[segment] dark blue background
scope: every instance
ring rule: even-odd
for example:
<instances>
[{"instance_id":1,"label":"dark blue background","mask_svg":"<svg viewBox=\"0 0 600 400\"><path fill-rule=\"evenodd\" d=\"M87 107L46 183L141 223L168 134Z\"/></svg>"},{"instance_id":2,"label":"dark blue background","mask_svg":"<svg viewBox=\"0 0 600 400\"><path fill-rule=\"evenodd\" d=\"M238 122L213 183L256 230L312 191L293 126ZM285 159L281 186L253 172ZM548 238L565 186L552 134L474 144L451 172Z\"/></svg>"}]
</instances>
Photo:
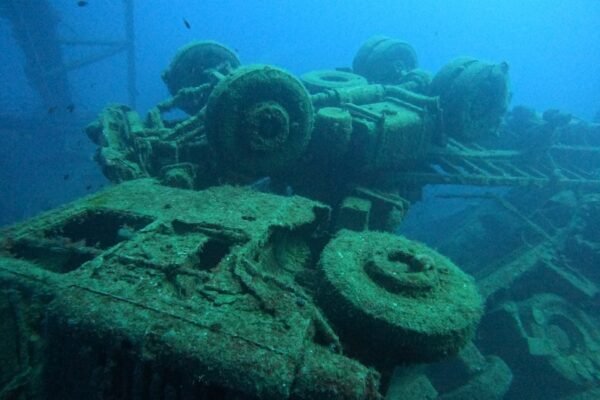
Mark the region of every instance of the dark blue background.
<instances>
[{"instance_id":1,"label":"dark blue background","mask_svg":"<svg viewBox=\"0 0 600 400\"><path fill-rule=\"evenodd\" d=\"M468 55L491 61L506 61L510 64L513 96L512 104L526 104L540 111L549 108L560 108L590 120L600 107L600 1L594 0L410 0L401 1L315 0L265 1L251 0L167 1L137 0L135 6L138 111L143 112L168 95L159 75L180 46L194 39L212 39L226 44L237 51L242 63L272 63L296 73L332 67L349 66L358 48L371 35L382 34L409 42L417 51L421 67L435 72L454 57ZM0 131L0 224L20 219L38 211L99 188L103 181L90 161L94 149L81 132L82 144L72 137L66 143L55 143L52 138L62 129L79 130L109 102L127 102L125 57L117 56L70 73L70 79L76 112L63 118L49 116L50 127L34 133L4 128ZM78 7L75 0L56 0L51 2L60 14L60 37L90 39L118 39L123 37L123 5L121 0L90 0L86 7ZM46 110L29 86L22 70L23 55L11 36L10 25L4 20L0 20L0 78L0 114L46 116ZM94 48L70 48L65 50L66 62L94 54ZM62 157L65 152L81 151L81 158ZM188 21L191 28L186 28L183 19ZM61 179L69 173L69 180Z\"/></svg>"}]
</instances>

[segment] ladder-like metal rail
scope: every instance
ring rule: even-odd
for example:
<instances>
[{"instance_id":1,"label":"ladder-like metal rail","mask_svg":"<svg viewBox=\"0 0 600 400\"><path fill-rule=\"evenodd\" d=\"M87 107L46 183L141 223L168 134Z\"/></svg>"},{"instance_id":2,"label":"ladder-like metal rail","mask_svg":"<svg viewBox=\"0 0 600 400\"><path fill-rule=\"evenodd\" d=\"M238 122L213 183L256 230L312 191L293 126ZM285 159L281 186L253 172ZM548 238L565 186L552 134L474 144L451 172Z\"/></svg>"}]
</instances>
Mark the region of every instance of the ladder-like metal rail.
<instances>
[{"instance_id":1,"label":"ladder-like metal rail","mask_svg":"<svg viewBox=\"0 0 600 400\"><path fill-rule=\"evenodd\" d=\"M535 155L513 150L501 150L489 149L477 144L465 144L451 139L445 148L438 148L430 152L426 162L410 171L399 173L396 178L400 181L411 184L452 184L490 186L531 186L538 187L553 185L558 188L563 187L581 187L600 188L600 147L572 146L558 145L550 147L544 154ZM577 153L582 152L587 153L588 158L590 152L598 155L598 170L584 170L573 163L559 162L550 154L555 151L568 151L572 157L577 157Z\"/></svg>"}]
</instances>

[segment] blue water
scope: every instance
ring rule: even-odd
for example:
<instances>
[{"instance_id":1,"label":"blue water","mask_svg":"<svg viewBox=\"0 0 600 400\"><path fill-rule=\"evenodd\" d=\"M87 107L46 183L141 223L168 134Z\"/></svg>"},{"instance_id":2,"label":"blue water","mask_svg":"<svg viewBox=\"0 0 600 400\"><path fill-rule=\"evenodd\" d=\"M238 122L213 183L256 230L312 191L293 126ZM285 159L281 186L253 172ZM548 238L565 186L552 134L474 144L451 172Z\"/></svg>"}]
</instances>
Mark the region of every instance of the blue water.
<instances>
[{"instance_id":1,"label":"blue water","mask_svg":"<svg viewBox=\"0 0 600 400\"><path fill-rule=\"evenodd\" d=\"M363 42L373 35L384 35L410 43L417 52L420 68L434 73L455 57L466 55L493 62L505 61L510 65L511 106L525 105L541 112L548 109L559 109L591 122L600 115L600 0L419 0L327 1L189 0L155 1L137 0L134 10L136 78L136 110L141 114L170 96L160 76L180 47L194 40L215 40L228 46L236 52L243 64L263 63L277 65L297 75L312 70L351 66L354 56ZM0 226L20 221L71 200L96 191L109 184L93 160L95 147L83 133L83 128L109 103L129 103L124 52L68 72L71 101L44 102L30 83L24 68L26 58L7 19L0 18L0 218ZM122 40L125 35L123 2L119 0L49 1L54 11L54 16L41 13L33 6L20 15L22 26L35 26L34 21L56 18L58 37L65 40ZM444 220L446 224L460 223L464 215L486 202L490 214L503 209L491 200L480 201L474 195L488 189L458 189L459 194L471 194L469 201L449 197L457 188L426 187L423 202L413 208L407 219L406 231L421 240L451 247L443 232L428 232L423 226L436 227L437 220ZM96 46L62 46L65 66L98 55L104 48ZM498 222L489 217L471 235L493 231ZM49 88L50 74L40 84ZM31 56L35 59L44 49L39 47ZM504 246L514 245L510 236ZM505 194L503 187L492 194Z\"/></svg>"},{"instance_id":2,"label":"blue water","mask_svg":"<svg viewBox=\"0 0 600 400\"><path fill-rule=\"evenodd\" d=\"M139 110L143 111L165 98L166 91L159 77L179 47L194 39L214 39L236 49L243 63L272 63L296 73L331 67L348 66L362 42L374 34L382 34L407 41L416 49L421 67L434 72L451 59L463 54L493 61L505 60L510 64L514 104L527 104L537 109L560 108L590 119L600 108L600 29L597 22L600 18L600 3L594 0L464 1L360 1L356 0L338 1L193 1L175 0L170 1L138 1L135 7ZM67 38L118 39L123 30L122 3L117 0L90 0L87 6L79 7L71 0L52 1L61 17L60 32ZM126 102L123 56L77 70L70 78L79 107L95 111L109 102ZM28 87L22 71L22 56L12 40L7 24L3 21L0 25L0 47L6 52L0 67L3 89L0 99L3 109L14 103L33 106L36 100ZM73 59L92 50L67 50ZM189 22L190 30L184 26L183 18Z\"/></svg>"},{"instance_id":3,"label":"blue water","mask_svg":"<svg viewBox=\"0 0 600 400\"><path fill-rule=\"evenodd\" d=\"M236 50L242 63L267 63L277 65L297 74L316 69L350 66L357 49L370 35L381 34L406 41L416 49L421 67L434 73L455 56L468 55L491 61L507 61L510 65L513 105L525 104L538 110L558 108L590 120L600 109L600 27L600 2L594 0L468 1L316 1L138 1L135 5L135 36L137 76L137 110L142 113L168 96L160 76L179 47L195 39L212 39L223 43ZM0 204L0 225L18 220L100 187L104 182L91 166L84 166L94 153L86 138L76 139L78 130L108 103L128 103L124 53L70 72L69 77L74 113L63 118L47 114L48 107L30 87L23 69L25 56L13 37L7 19L0 19L0 46L2 50L0 104L0 115L43 118L48 124L34 134L1 124L0 175L4 200ZM73 0L50 1L58 18L57 28L60 39L121 40L124 36L124 15L122 2L118 0L91 0L82 8ZM84 160L68 161L61 160L65 143L56 143L57 132L68 130L74 132L71 141L84 156ZM85 46L63 46L65 64L95 56L104 49ZM32 7L25 19L50 18ZM65 104L56 104L57 110L64 110ZM73 178L63 183L65 174Z\"/></svg>"}]
</instances>

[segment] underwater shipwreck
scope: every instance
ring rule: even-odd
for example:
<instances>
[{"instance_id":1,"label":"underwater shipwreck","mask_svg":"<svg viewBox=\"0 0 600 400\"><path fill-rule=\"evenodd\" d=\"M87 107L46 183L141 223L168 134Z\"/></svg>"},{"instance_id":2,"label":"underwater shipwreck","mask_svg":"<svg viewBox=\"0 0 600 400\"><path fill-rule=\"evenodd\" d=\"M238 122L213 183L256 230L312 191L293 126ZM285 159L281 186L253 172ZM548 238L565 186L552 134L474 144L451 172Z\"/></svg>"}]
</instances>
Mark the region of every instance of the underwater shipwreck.
<instances>
[{"instance_id":1,"label":"underwater shipwreck","mask_svg":"<svg viewBox=\"0 0 600 400\"><path fill-rule=\"evenodd\" d=\"M85 130L97 147L96 162L114 186L0 231L0 398L13 399L405 399L598 398L600 378L600 230L600 126L555 109L540 114L523 106L509 110L509 65L462 57L451 61L434 75L419 69L416 50L401 40L377 36L361 45L350 68L313 71L298 77L274 65L242 65L234 51L214 41L194 42L179 50L162 76L171 96L141 116L126 105L109 105ZM425 186L444 184L511 189L502 197L492 190L474 196L488 199L487 205L440 224L438 249L396 234L411 204L420 200Z\"/></svg>"}]
</instances>

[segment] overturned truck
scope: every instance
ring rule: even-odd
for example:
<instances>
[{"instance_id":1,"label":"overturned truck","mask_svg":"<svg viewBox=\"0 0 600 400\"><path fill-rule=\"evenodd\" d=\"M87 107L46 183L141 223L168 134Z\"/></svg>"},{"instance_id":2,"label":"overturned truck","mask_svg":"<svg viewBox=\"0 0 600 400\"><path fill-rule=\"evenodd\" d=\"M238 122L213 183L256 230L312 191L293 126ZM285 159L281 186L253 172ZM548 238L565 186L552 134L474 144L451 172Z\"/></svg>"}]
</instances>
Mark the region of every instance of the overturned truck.
<instances>
[{"instance_id":1,"label":"overturned truck","mask_svg":"<svg viewBox=\"0 0 600 400\"><path fill-rule=\"evenodd\" d=\"M481 314L481 302L472 280L447 259L423 245L385 233L340 231L332 241L326 233L330 208L299 196L283 197L224 185L198 192L165 187L144 179L127 182L4 232L0 274L2 285L3 356L2 379L10 378L3 393L28 398L217 398L378 399L381 373L387 373L400 360L413 362L439 359L457 352L469 339Z\"/></svg>"},{"instance_id":2,"label":"overturned truck","mask_svg":"<svg viewBox=\"0 0 600 400\"><path fill-rule=\"evenodd\" d=\"M149 111L145 119L124 105L108 106L86 132L98 146L96 158L113 187L3 231L0 240L0 346L0 398L225 399L379 399L389 388L399 390L393 367L441 360L459 352L476 377L483 370L494 372L498 387L490 396L501 396L510 385L511 373L500 358L485 359L470 342L484 309L474 281L447 258L423 244L391 234L426 183L510 184L515 185L573 184L571 176L556 176L561 165L546 165L542 156L534 172L522 162L530 156L510 149L488 150L477 143L497 134L509 100L508 66L466 58L455 59L433 77L418 68L417 56L409 44L386 37L373 37L360 48L350 69L313 71L298 77L270 65L242 65L233 51L216 42L195 42L180 50L162 76L172 96Z\"/></svg>"},{"instance_id":3,"label":"overturned truck","mask_svg":"<svg viewBox=\"0 0 600 400\"><path fill-rule=\"evenodd\" d=\"M492 64L469 58L458 59L448 64L432 79L428 73L418 69L415 51L406 43L383 37L375 37L364 43L354 59L354 70L362 74L336 70L311 71L298 78L279 68L268 65L241 66L234 52L212 41L193 43L181 49L162 76L173 96L153 108L144 120L125 106L108 107L96 122L88 126L88 135L99 147L98 159L106 176L114 182L149 176L158 178L165 185L191 189L200 189L224 183L247 185L267 179L271 191L282 194L291 192L324 202L334 208L334 222L354 219L350 215L368 213L370 218L352 222L372 229L391 230L406 210L407 200L417 199L421 184L398 183L398 173L411 171L425 162L435 149L443 149L451 138L472 139L492 133L498 129L508 103L508 68L506 63ZM174 109L184 110L190 117L171 119L163 117Z\"/></svg>"}]
</instances>

